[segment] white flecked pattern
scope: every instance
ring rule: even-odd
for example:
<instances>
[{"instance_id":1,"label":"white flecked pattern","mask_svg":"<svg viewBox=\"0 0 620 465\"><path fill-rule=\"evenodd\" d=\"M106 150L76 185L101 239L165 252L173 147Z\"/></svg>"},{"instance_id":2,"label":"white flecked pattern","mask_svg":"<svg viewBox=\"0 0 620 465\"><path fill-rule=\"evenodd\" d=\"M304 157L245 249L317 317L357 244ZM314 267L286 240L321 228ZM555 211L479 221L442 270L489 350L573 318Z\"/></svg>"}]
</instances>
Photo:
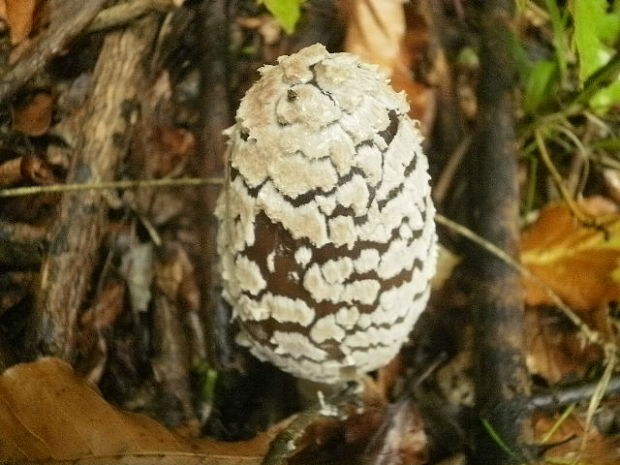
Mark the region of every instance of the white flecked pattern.
<instances>
[{"instance_id":1,"label":"white flecked pattern","mask_svg":"<svg viewBox=\"0 0 620 465\"><path fill-rule=\"evenodd\" d=\"M421 134L407 115L408 105L403 94L394 92L379 69L347 53L330 54L318 43L293 55L280 57L276 66L263 66L260 78L246 94L237 113L236 124L228 130L230 175L215 210L220 222L218 240L225 299L231 304L242 331L239 338L260 360L267 360L296 376L319 382L335 383L381 367L394 358L426 304L436 264L436 237L427 161L421 149Z\"/></svg>"}]
</instances>

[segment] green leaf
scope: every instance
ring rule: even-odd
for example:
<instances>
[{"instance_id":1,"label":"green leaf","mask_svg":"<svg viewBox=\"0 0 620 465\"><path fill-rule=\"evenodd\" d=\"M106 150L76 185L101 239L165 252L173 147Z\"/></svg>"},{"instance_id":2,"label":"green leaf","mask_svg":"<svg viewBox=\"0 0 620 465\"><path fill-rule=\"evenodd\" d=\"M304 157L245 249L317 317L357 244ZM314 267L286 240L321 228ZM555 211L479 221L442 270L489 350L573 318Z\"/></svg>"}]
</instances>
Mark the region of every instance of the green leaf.
<instances>
[{"instance_id":1,"label":"green leaf","mask_svg":"<svg viewBox=\"0 0 620 465\"><path fill-rule=\"evenodd\" d=\"M561 11L556 0L545 0L545 5L550 17L553 33L553 44L555 49L555 53L558 61L561 81L563 83L566 76L568 55L567 28L567 12L564 10Z\"/></svg>"},{"instance_id":2,"label":"green leaf","mask_svg":"<svg viewBox=\"0 0 620 465\"><path fill-rule=\"evenodd\" d=\"M620 32L620 11L616 7L611 13L607 13L608 4L607 0L572 0L569 4L574 23L574 29L573 42L579 56L579 78L582 83L598 69L606 63L609 58L612 48L606 44L612 45L617 39Z\"/></svg>"},{"instance_id":3,"label":"green leaf","mask_svg":"<svg viewBox=\"0 0 620 465\"><path fill-rule=\"evenodd\" d=\"M620 102L620 80L618 80L605 88L602 89L594 95L590 101L590 105L597 113L601 114L605 113L613 106L617 106Z\"/></svg>"},{"instance_id":4,"label":"green leaf","mask_svg":"<svg viewBox=\"0 0 620 465\"><path fill-rule=\"evenodd\" d=\"M524 107L527 112L532 113L536 112L543 104L549 101L549 97L553 94L554 87L556 87L558 79L558 67L556 62L552 61L537 61L529 72L526 83Z\"/></svg>"},{"instance_id":5,"label":"green leaf","mask_svg":"<svg viewBox=\"0 0 620 465\"><path fill-rule=\"evenodd\" d=\"M264 3L267 9L279 22L286 33L290 34L294 31L301 14L300 6L306 0L259 0L259 3Z\"/></svg>"}]
</instances>

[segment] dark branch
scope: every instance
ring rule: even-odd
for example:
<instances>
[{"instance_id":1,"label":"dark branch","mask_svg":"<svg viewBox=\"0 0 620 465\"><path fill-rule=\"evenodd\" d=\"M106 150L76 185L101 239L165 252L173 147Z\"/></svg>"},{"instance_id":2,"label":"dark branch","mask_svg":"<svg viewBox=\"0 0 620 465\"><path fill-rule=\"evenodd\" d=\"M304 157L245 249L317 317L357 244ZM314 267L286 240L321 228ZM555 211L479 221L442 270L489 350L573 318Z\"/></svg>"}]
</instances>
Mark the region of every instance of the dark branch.
<instances>
[{"instance_id":1,"label":"dark branch","mask_svg":"<svg viewBox=\"0 0 620 465\"><path fill-rule=\"evenodd\" d=\"M474 257L478 286L473 304L474 323L476 338L476 409L480 419L488 426L479 430L475 442L476 463L504 464L522 460L528 456L525 445L530 442L528 422L525 416L525 399L529 393L529 380L524 360L523 319L523 296L518 272L501 260L487 252L476 248ZM472 181L472 194L475 231L513 257L518 257L519 250L517 164L517 155L515 150L513 89L516 83L517 74L511 47L513 4L512 0L477 1L481 32L480 77L477 95L479 103L478 126L473 148L475 159ZM489 434L489 427L502 440L502 445Z\"/></svg>"}]
</instances>

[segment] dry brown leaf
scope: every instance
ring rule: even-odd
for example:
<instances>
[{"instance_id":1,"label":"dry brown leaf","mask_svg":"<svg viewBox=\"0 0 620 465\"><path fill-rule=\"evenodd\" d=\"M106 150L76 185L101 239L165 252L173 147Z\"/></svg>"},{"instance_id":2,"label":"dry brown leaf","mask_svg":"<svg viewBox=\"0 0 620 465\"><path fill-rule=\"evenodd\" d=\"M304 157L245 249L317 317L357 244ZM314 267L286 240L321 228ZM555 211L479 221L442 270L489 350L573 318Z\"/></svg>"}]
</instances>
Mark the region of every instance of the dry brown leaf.
<instances>
[{"instance_id":1,"label":"dry brown leaf","mask_svg":"<svg viewBox=\"0 0 620 465\"><path fill-rule=\"evenodd\" d=\"M410 398L405 398L389 406L384 414L383 423L375 433L371 436L364 455L368 463L374 465L398 465L405 464L414 465L428 463L429 453L429 442L424 427L424 422L418 409Z\"/></svg>"},{"instance_id":2,"label":"dry brown leaf","mask_svg":"<svg viewBox=\"0 0 620 465\"><path fill-rule=\"evenodd\" d=\"M170 426L179 426L181 420L185 421L186 426L190 426L194 417L190 384L190 349L185 324L188 310L181 302L181 289L183 282L193 279L193 267L188 255L180 244L170 243L161 248L154 265L154 302L152 315L153 321L153 352L152 365L156 381L164 387L163 392L171 393L178 401L174 407L170 407L161 418Z\"/></svg>"},{"instance_id":3,"label":"dry brown leaf","mask_svg":"<svg viewBox=\"0 0 620 465\"><path fill-rule=\"evenodd\" d=\"M50 166L41 158L34 156L20 156L6 161L0 164L0 186L4 186L11 185L23 182L30 182L40 184L51 184L57 180Z\"/></svg>"},{"instance_id":4,"label":"dry brown leaf","mask_svg":"<svg viewBox=\"0 0 620 465\"><path fill-rule=\"evenodd\" d=\"M620 216L614 204L602 198L592 198L580 203L581 208L596 219L602 228L589 227L579 223L564 204L552 204L542 210L538 219L533 225L523 232L521 243L522 251L521 258L523 265L554 291L571 307L578 310L597 310L611 302L620 300ZM554 304L540 287L530 280L525 280L526 302L531 305Z\"/></svg>"},{"instance_id":5,"label":"dry brown leaf","mask_svg":"<svg viewBox=\"0 0 620 465\"><path fill-rule=\"evenodd\" d=\"M430 89L423 84L414 80L411 71L413 64L419 59L427 37L427 30L424 21L400 0L348 0L343 3L343 16L347 19L344 51L353 53L359 56L365 61L377 64L391 77L391 83L396 91L404 90L407 94L411 105L410 116L423 122L423 128L428 128L432 115Z\"/></svg>"},{"instance_id":6,"label":"dry brown leaf","mask_svg":"<svg viewBox=\"0 0 620 465\"><path fill-rule=\"evenodd\" d=\"M7 369L0 378L0 463L41 463L52 464L70 461L83 465L99 463L170 464L182 465L204 463L212 465L258 464L266 451L270 440L276 432L264 434L250 441L228 443L205 439L188 440L170 431L146 416L124 412L107 403L95 388L77 376L68 364L58 359L47 357L32 363L20 364Z\"/></svg>"},{"instance_id":7,"label":"dry brown leaf","mask_svg":"<svg viewBox=\"0 0 620 465\"><path fill-rule=\"evenodd\" d=\"M110 280L97 294L93 305L80 316L80 324L78 336L78 343L81 359L78 369L80 373L86 373L88 380L95 383L99 382L106 366L108 351L108 339L105 334L110 334L110 329L114 326L124 307L125 285L119 280Z\"/></svg>"},{"instance_id":8,"label":"dry brown leaf","mask_svg":"<svg viewBox=\"0 0 620 465\"><path fill-rule=\"evenodd\" d=\"M405 15L402 0L349 0L346 5L349 14L345 41L345 51L356 54L366 61L378 64L388 72L393 70L400 57L400 52L406 30Z\"/></svg>"},{"instance_id":9,"label":"dry brown leaf","mask_svg":"<svg viewBox=\"0 0 620 465\"><path fill-rule=\"evenodd\" d=\"M571 463L605 465L618 465L620 461L619 457L620 443L620 435L613 435L607 436L603 435L592 425L586 430L584 420L576 415L572 415L562 422L554 433L544 444L550 444L566 442L550 449L545 453L546 463ZM534 432L537 438L543 437L555 426L560 415L559 414L553 417L540 414L533 420ZM586 435L585 441L582 440L585 433Z\"/></svg>"},{"instance_id":10,"label":"dry brown leaf","mask_svg":"<svg viewBox=\"0 0 620 465\"><path fill-rule=\"evenodd\" d=\"M14 109L13 116L13 125L14 129L30 136L40 136L47 132L52 120L53 98L49 93L41 92L36 94L26 102Z\"/></svg>"},{"instance_id":11,"label":"dry brown leaf","mask_svg":"<svg viewBox=\"0 0 620 465\"><path fill-rule=\"evenodd\" d=\"M15 45L21 42L28 37L32 29L34 16L38 0L4 0L4 10L5 16L3 16L9 26L11 43Z\"/></svg>"},{"instance_id":12,"label":"dry brown leaf","mask_svg":"<svg viewBox=\"0 0 620 465\"><path fill-rule=\"evenodd\" d=\"M585 345L577 329L565 320L560 314L540 309L527 309L525 315L526 329L527 365L530 372L547 380L551 385L563 380L567 381L582 378L593 364L600 362L602 355L600 348L590 345Z\"/></svg>"},{"instance_id":13,"label":"dry brown leaf","mask_svg":"<svg viewBox=\"0 0 620 465\"><path fill-rule=\"evenodd\" d=\"M22 157L17 157L6 161L0 164L0 186L8 186L22 181L23 177L21 169L22 161Z\"/></svg>"}]
</instances>

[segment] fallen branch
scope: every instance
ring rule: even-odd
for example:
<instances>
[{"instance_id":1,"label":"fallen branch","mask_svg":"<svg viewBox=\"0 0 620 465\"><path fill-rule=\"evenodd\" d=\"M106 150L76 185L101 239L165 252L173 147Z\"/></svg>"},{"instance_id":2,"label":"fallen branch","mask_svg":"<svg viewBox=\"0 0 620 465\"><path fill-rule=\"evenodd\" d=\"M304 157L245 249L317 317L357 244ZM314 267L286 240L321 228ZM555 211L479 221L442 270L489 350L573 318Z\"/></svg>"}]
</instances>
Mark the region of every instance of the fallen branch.
<instances>
[{"instance_id":1,"label":"fallen branch","mask_svg":"<svg viewBox=\"0 0 620 465\"><path fill-rule=\"evenodd\" d=\"M224 176L224 165L225 143L222 131L232 123L228 92L229 74L229 54L228 50L230 21L228 14L228 2L224 0L202 1L199 11L198 22L200 30L201 63L201 89L198 106L201 110L198 128L199 156L194 168L198 176L207 178ZM225 306L217 306L216 288L219 284L219 273L216 266L218 262L215 237L217 224L214 214L215 204L220 191L220 186L206 185L201 188L197 199L194 222L202 233L200 248L201 261L198 271L201 290L201 311L206 324L209 344L208 351L211 362L218 366L227 365L228 361L224 360L222 355L227 350L218 346L219 341L228 341L228 328L219 327L218 321L228 321L231 317L218 318L218 312Z\"/></svg>"},{"instance_id":2,"label":"fallen branch","mask_svg":"<svg viewBox=\"0 0 620 465\"><path fill-rule=\"evenodd\" d=\"M591 399L596 391L599 389L600 381L595 381L553 389L548 392L544 392L532 395L528 403L528 407L532 410L545 410L556 409L573 403ZM606 396L620 393L620 375L611 378L604 392Z\"/></svg>"},{"instance_id":3,"label":"fallen branch","mask_svg":"<svg viewBox=\"0 0 620 465\"><path fill-rule=\"evenodd\" d=\"M184 1L172 0L135 0L118 4L99 12L87 29L88 34L116 27L124 26L135 20L140 18L152 11L166 12L178 6Z\"/></svg>"},{"instance_id":4,"label":"fallen branch","mask_svg":"<svg viewBox=\"0 0 620 465\"><path fill-rule=\"evenodd\" d=\"M51 229L49 245L43 260L40 285L36 297L31 335L28 339L33 356L40 353L56 355L71 361L75 355L75 330L79 310L90 285L92 273L96 266L107 219L107 205L101 192L92 190L84 192L73 192L62 195L55 222ZM89 183L108 182L113 178L122 159L128 149L132 127L132 117L127 114L127 103L137 100L139 86L144 85L143 63L152 46L157 28L157 20L148 17L134 23L126 30L112 32L106 38L93 73L92 87L84 104L71 118L76 118L81 122L75 126L81 129L72 153L67 180L70 184L82 182Z\"/></svg>"},{"instance_id":5,"label":"fallen branch","mask_svg":"<svg viewBox=\"0 0 620 465\"><path fill-rule=\"evenodd\" d=\"M474 460L478 463L506 464L528 459L531 455L527 446L532 440L531 429L524 406L529 393L529 378L525 363L523 300L519 272L493 254L477 249L471 254L478 279L472 303L475 337L475 408L483 426L476 431L474 437ZM476 133L471 153L475 156L471 190L475 229L477 233L511 257L519 257L519 209L517 155L515 149L513 93L517 75L511 42L514 33L512 29L514 2L510 0L475 1L480 23L480 79L477 94L479 104Z\"/></svg>"},{"instance_id":6,"label":"fallen branch","mask_svg":"<svg viewBox=\"0 0 620 465\"><path fill-rule=\"evenodd\" d=\"M52 20L46 31L42 33L32 46L21 58L0 80L0 103L4 103L7 99L11 97L37 73L41 71L52 58L63 52L66 46L86 28L104 4L106 0L90 0L86 2L78 0L55 1L55 8Z\"/></svg>"}]
</instances>

